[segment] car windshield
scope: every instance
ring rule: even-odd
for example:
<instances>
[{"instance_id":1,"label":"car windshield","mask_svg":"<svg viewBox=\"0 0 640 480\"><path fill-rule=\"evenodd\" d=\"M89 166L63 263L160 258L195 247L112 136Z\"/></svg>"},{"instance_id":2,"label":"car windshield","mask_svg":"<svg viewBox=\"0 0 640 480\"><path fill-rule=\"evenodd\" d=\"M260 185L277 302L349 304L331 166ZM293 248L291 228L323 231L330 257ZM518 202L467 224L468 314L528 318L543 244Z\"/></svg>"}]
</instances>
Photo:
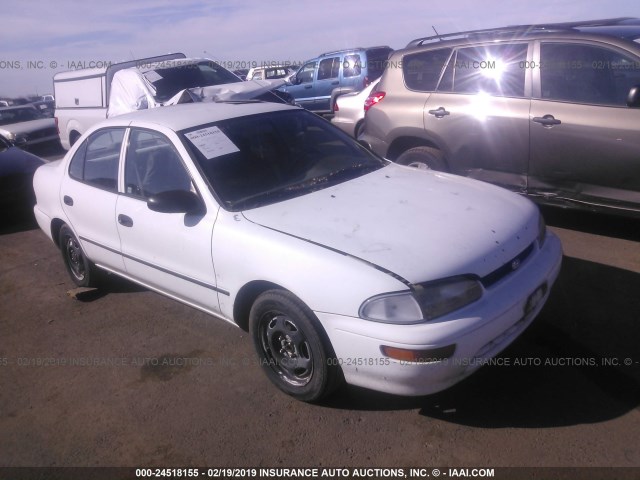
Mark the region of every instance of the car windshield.
<instances>
[{"instance_id":1,"label":"car windshield","mask_svg":"<svg viewBox=\"0 0 640 480\"><path fill-rule=\"evenodd\" d=\"M386 166L388 162L376 156L322 118L300 109L240 117L191 128L180 132L184 143L201 169L212 190L225 208L234 211L254 208L303 195L338 184Z\"/></svg>"},{"instance_id":2,"label":"car windshield","mask_svg":"<svg viewBox=\"0 0 640 480\"><path fill-rule=\"evenodd\" d=\"M33 107L25 107L23 108L13 108L5 110L0 110L0 125L6 125L40 119L43 118Z\"/></svg>"},{"instance_id":3,"label":"car windshield","mask_svg":"<svg viewBox=\"0 0 640 480\"><path fill-rule=\"evenodd\" d=\"M190 88L203 87L238 82L242 81L239 78L213 61L204 61L197 63L188 63L168 68L162 68L146 72L145 75L153 84L156 89L156 98L161 101L168 100L182 90Z\"/></svg>"}]
</instances>

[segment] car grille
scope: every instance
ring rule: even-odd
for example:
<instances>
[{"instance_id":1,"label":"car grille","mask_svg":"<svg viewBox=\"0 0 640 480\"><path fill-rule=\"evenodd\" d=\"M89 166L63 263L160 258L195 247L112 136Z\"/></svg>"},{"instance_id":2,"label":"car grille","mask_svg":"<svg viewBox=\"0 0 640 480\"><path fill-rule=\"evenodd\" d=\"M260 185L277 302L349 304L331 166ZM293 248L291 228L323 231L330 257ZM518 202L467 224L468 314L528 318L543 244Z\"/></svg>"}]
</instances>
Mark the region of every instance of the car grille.
<instances>
[{"instance_id":1,"label":"car grille","mask_svg":"<svg viewBox=\"0 0 640 480\"><path fill-rule=\"evenodd\" d=\"M534 247L534 243L532 243L515 257L510 260L500 267L481 279L481 282L486 289L518 269L520 266L532 252Z\"/></svg>"}]
</instances>

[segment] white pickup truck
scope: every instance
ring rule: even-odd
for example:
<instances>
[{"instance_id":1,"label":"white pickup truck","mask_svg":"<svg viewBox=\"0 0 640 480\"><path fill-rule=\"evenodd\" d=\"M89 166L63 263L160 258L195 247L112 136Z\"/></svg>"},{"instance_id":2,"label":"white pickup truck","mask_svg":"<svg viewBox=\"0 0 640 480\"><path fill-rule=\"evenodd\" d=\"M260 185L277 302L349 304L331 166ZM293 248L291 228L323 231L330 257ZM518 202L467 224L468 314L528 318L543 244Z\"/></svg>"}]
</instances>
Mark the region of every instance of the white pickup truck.
<instances>
[{"instance_id":1,"label":"white pickup truck","mask_svg":"<svg viewBox=\"0 0 640 480\"><path fill-rule=\"evenodd\" d=\"M58 73L54 76L55 118L63 148L68 150L89 127L106 118L132 111L194 101L238 100L254 99L289 103L292 99L274 90L284 82L278 81L260 81L244 82L238 77L214 61L206 58L187 58L182 52L112 64L103 68L85 69Z\"/></svg>"}]
</instances>

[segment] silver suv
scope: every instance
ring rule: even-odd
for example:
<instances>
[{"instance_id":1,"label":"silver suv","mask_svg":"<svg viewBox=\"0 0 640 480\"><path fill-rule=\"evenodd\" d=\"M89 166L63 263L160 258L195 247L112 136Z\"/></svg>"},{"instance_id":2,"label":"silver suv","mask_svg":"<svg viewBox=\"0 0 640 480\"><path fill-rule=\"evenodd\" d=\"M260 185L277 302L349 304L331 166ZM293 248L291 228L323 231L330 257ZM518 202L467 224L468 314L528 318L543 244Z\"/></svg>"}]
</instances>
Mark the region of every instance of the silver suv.
<instances>
[{"instance_id":1,"label":"silver suv","mask_svg":"<svg viewBox=\"0 0 640 480\"><path fill-rule=\"evenodd\" d=\"M490 182L533 197L541 202L593 209L604 209L640 218L640 18L615 19L556 24L520 26L419 38L393 54L377 88L369 97L364 133L358 138L380 155L402 164L445 171Z\"/></svg>"}]
</instances>

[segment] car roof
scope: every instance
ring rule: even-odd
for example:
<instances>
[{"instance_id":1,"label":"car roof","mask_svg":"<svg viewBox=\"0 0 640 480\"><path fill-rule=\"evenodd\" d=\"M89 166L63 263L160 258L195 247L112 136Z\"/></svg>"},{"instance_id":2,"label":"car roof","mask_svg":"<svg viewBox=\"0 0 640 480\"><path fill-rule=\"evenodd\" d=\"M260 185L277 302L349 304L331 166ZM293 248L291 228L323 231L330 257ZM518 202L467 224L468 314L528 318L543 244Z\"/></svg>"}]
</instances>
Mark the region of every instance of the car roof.
<instances>
[{"instance_id":1,"label":"car roof","mask_svg":"<svg viewBox=\"0 0 640 480\"><path fill-rule=\"evenodd\" d=\"M192 103L159 107L130 113L113 117L100 124L102 127L109 126L119 126L143 123L161 125L176 131L223 120L256 114L287 110L302 110L301 108L285 104L255 101L244 101L240 102L212 102Z\"/></svg>"},{"instance_id":2,"label":"car roof","mask_svg":"<svg viewBox=\"0 0 640 480\"><path fill-rule=\"evenodd\" d=\"M559 23L520 25L450 33L418 38L408 43L407 48L435 45L449 45L486 40L504 40L529 39L536 36L542 38L552 35L561 35L581 37L585 35L596 37L604 35L626 40L632 40L640 37L640 19L631 17L622 17L618 18Z\"/></svg>"}]
</instances>

